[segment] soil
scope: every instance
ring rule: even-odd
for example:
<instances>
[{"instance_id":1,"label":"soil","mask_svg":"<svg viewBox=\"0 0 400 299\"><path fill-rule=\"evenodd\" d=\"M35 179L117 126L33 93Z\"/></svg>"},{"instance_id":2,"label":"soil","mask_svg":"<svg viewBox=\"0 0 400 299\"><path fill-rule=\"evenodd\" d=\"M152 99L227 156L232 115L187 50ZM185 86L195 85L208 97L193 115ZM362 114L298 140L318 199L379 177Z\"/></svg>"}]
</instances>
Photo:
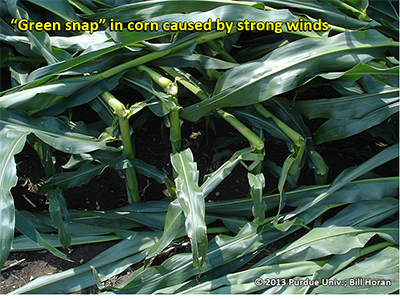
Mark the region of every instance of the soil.
<instances>
[{"instance_id":1,"label":"soil","mask_svg":"<svg viewBox=\"0 0 400 299\"><path fill-rule=\"evenodd\" d=\"M61 249L74 263L60 259L45 250L26 252L12 252L9 256L4 269L1 273L0 294L6 294L41 276L57 273L77 266L89 260L117 242L112 242L73 246L67 249ZM92 210L110 210L126 204L126 192L124 180L112 169L106 168L102 174L92 178L86 185L66 190L65 195L69 209ZM381 150L386 146L385 140L379 137L371 138L370 133L366 132L335 142L326 143L318 149L329 167L329 183L345 168L358 165ZM220 164L211 160L218 150L213 147L214 142L237 135L236 131L222 120L214 118L217 134L206 130L205 119L195 124L184 122L182 129L182 148L191 148L200 173L200 178L218 168ZM37 193L35 185L45 179L45 173L36 152L27 144L21 153L15 156L17 165L19 182L12 190L17 210L39 211L49 209L46 197ZM169 157L170 149L167 130L165 136L162 135L162 119L153 116L151 120L135 129L134 137L136 157L158 168L172 178L172 168ZM249 192L246 169L239 165L206 199L210 201L249 197ZM143 201L159 200L165 197L165 187L142 175L137 175ZM285 145L266 143L266 157L281 166L289 153ZM72 110L72 120L92 120L97 117L89 106L86 105ZM398 175L398 159L373 170L378 174L385 176ZM265 194L277 193L277 179L264 169L266 183ZM134 265L107 282L106 285L112 285L126 280L139 265ZM310 185L314 183L312 171L305 167L299 185ZM57 168L66 163L69 157L62 153L56 152ZM321 123L319 119L305 122L313 133ZM76 293L89 294L100 292L95 285ZM282 240L267 247L267 251L271 252L284 245ZM230 147L233 152L249 145L242 141ZM299 232L294 238L298 238L303 232Z\"/></svg>"}]
</instances>

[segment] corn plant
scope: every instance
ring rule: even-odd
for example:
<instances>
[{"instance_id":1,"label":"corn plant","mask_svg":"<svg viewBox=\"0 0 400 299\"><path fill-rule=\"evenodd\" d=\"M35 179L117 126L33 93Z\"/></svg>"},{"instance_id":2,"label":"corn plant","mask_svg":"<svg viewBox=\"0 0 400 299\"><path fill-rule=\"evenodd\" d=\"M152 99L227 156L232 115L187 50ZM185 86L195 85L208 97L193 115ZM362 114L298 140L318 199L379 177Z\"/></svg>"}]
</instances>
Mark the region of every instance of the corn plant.
<instances>
[{"instance_id":1,"label":"corn plant","mask_svg":"<svg viewBox=\"0 0 400 299\"><path fill-rule=\"evenodd\" d=\"M84 264L69 270L35 279L11 293L72 293L96 284L103 293L166 294L263 294L393 293L399 290L398 261L398 147L398 1L257 1L205 0L189 1L171 0L125 1L120 5L110 1L74 0L40 1L1 0L1 68L11 79L13 85L0 91L0 266L4 265L10 252L46 249L61 259L71 260L59 249L76 245L120 240L119 242ZM107 168L111 169L126 181L126 197L122 206L106 211L85 211L70 208L65 191L87 183ZM16 158L26 145L33 148L42 164L46 175L36 187L49 201L49 211L16 211L11 190L18 182ZM216 153L217 167L200 178L200 167L191 147L184 148L182 131L185 126L204 124L206 132L222 133L217 124L224 123L235 135L223 140L207 140ZM152 126L155 118L163 123L160 134L169 133L167 146L172 170L168 174L146 161L137 158L135 134L140 126ZM363 160L352 167L341 167L338 175L330 177L330 153L343 153L346 149L337 149L342 142L361 135L381 139L382 150L368 153L351 149ZM100 19L107 20L95 32L18 30L11 20L36 20L41 18L61 22L96 22ZM246 197L208 201L211 193L240 168L245 171ZM165 197L144 201L138 179L143 175L168 190ZM161 26L167 22L210 22L212 29L200 32L183 30L169 31ZM250 23L282 22L281 31L237 30L245 19ZM129 22L159 24L159 31L112 30L116 22L125 25ZM86 119L72 120L70 112L82 109L87 104L96 115L97 123L88 123ZM104 281L123 272L132 265L139 265L128 280L112 286L104 286ZM328 30L291 30L288 24L326 22ZM183 253L177 253L157 264L153 261L171 248L181 248ZM350 284L360 275L364 281L380 279L381 284ZM56 160L57 152L68 158L68 162L60 167ZM269 177L276 177L275 189L266 191ZM218 30L217 21L231 24L230 30ZM285 158L280 160L268 153L277 149ZM381 166L393 169L389 175L375 170ZM283 247L273 247L283 241Z\"/></svg>"}]
</instances>

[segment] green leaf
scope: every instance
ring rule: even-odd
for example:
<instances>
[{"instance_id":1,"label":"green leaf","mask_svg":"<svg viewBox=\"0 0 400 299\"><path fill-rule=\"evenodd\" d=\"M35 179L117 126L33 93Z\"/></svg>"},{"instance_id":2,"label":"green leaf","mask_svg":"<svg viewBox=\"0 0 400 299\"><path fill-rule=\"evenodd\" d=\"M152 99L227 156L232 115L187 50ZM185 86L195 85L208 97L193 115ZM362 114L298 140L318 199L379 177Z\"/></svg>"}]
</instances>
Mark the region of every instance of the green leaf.
<instances>
[{"instance_id":1,"label":"green leaf","mask_svg":"<svg viewBox=\"0 0 400 299\"><path fill-rule=\"evenodd\" d=\"M265 213L266 207L265 203L262 199L262 195L263 189L265 186L265 179L263 174L262 173L255 175L251 173L248 173L248 179L251 189L250 193L253 200L253 206L252 210L254 218L253 222L256 224L262 224L265 218Z\"/></svg>"},{"instance_id":2,"label":"green leaf","mask_svg":"<svg viewBox=\"0 0 400 299\"><path fill-rule=\"evenodd\" d=\"M381 91L372 92L336 98L302 101L296 101L293 106L309 119L321 117L332 119L344 119L359 118L377 109L381 108L398 101L399 89L388 86L382 86Z\"/></svg>"},{"instance_id":3,"label":"green leaf","mask_svg":"<svg viewBox=\"0 0 400 299\"><path fill-rule=\"evenodd\" d=\"M311 260L317 259L328 256L332 254L343 254L354 248L362 248L373 236L378 235L382 237L395 239L398 232L398 228L357 228L341 226L332 226L326 227L315 228L299 239L278 250L256 263L252 268L268 265L291 262Z\"/></svg>"},{"instance_id":4,"label":"green leaf","mask_svg":"<svg viewBox=\"0 0 400 299\"><path fill-rule=\"evenodd\" d=\"M16 210L15 211L15 225L18 230L34 242L48 250L56 256L60 258L64 259L68 261L73 262L72 260L68 259L66 255L47 242L46 240L41 237L39 232L33 228L33 226L25 219L21 213Z\"/></svg>"},{"instance_id":5,"label":"green leaf","mask_svg":"<svg viewBox=\"0 0 400 299\"><path fill-rule=\"evenodd\" d=\"M200 270L205 261L208 244L205 220L205 207L203 191L198 185L199 173L197 169L197 165L193 160L193 155L189 148L185 150L171 155L171 162L178 176L175 178L176 192L179 203L186 217L185 226L188 236L191 240L193 259L193 265L198 267Z\"/></svg>"},{"instance_id":6,"label":"green leaf","mask_svg":"<svg viewBox=\"0 0 400 299\"><path fill-rule=\"evenodd\" d=\"M96 283L92 273L91 266L95 267L100 277L105 279L123 271L129 266L139 262L144 259L145 255L143 251L151 246L155 243L154 238L160 233L150 232L141 232L139 233L133 233L132 236L120 242L104 251L86 263L82 265L69 270L54 274L40 277L30 282L13 292L13 294L23 294L27 293L40 294L63 294L80 290Z\"/></svg>"},{"instance_id":7,"label":"green leaf","mask_svg":"<svg viewBox=\"0 0 400 299\"><path fill-rule=\"evenodd\" d=\"M137 173L139 173L155 180L159 183L166 183L167 180L169 180L166 174L158 169L154 166L147 163L139 159L134 159L133 164Z\"/></svg>"},{"instance_id":8,"label":"green leaf","mask_svg":"<svg viewBox=\"0 0 400 299\"><path fill-rule=\"evenodd\" d=\"M234 153L231 158L222 165L215 171L212 173L205 175L203 184L200 186L203 191L204 197L206 197L229 175L240 161L244 160L257 161L261 161L263 158L262 154L258 154L254 153L254 156L247 155L251 153L255 150L252 148L247 148L242 150L241 150Z\"/></svg>"},{"instance_id":9,"label":"green leaf","mask_svg":"<svg viewBox=\"0 0 400 299\"><path fill-rule=\"evenodd\" d=\"M44 142L57 149L69 153L81 153L93 151L99 149L112 149L106 145L106 142L93 136L79 133L75 133L72 129L59 119L54 117L44 117L35 119L22 111L10 109L1 110L0 117L0 124L9 126L28 133L33 133Z\"/></svg>"},{"instance_id":10,"label":"green leaf","mask_svg":"<svg viewBox=\"0 0 400 299\"><path fill-rule=\"evenodd\" d=\"M359 262L352 266L343 270L330 278L332 280L336 279L346 284L346 286L319 286L312 291L312 294L361 294L389 294L399 290L399 280L398 276L399 268L399 249L395 247L388 247L369 258ZM380 282L384 285L379 284L375 285L369 285L368 281ZM354 282L361 282L361 284L356 285ZM362 280L355 280L358 278ZM353 286L351 283L352 280Z\"/></svg>"},{"instance_id":11,"label":"green leaf","mask_svg":"<svg viewBox=\"0 0 400 299\"><path fill-rule=\"evenodd\" d=\"M296 41L275 50L261 59L240 65L229 70L218 80L212 97L204 101L185 108L181 114L182 118L192 121L196 121L216 108L244 106L264 101L278 94L283 93L303 84L324 73L349 69L360 62L366 62L376 57L380 57L390 46L394 46L393 42L374 30L370 30L362 32L350 32L341 34L328 38L307 38ZM291 57L290 61L286 57Z\"/></svg>"},{"instance_id":12,"label":"green leaf","mask_svg":"<svg viewBox=\"0 0 400 299\"><path fill-rule=\"evenodd\" d=\"M303 276L310 275L317 271L321 268L321 262L301 261L301 262L272 265L247 270L222 276L217 279L209 281L184 291L178 294L249 294L254 293L266 288L269 288L267 282L270 281L272 285L277 285L278 290L280 284L282 284L290 278L296 276ZM261 285L257 285L254 281L256 279L261 279L264 283Z\"/></svg>"},{"instance_id":13,"label":"green leaf","mask_svg":"<svg viewBox=\"0 0 400 299\"><path fill-rule=\"evenodd\" d=\"M161 252L164 249L174 240L178 233L181 223L181 219L182 209L178 201L179 200L175 200L169 204L168 209L165 220L164 231L162 236L157 242L157 243L150 247L146 258L148 262L149 259Z\"/></svg>"},{"instance_id":14,"label":"green leaf","mask_svg":"<svg viewBox=\"0 0 400 299\"><path fill-rule=\"evenodd\" d=\"M145 270L139 275L133 278L129 284L124 285L117 293L127 293L150 294L167 287L182 283L189 278L200 273L199 268L193 266L191 254L185 253L175 255L167 260L160 266L151 267ZM254 224L247 223L235 237L220 235L216 236L210 243L207 253L207 258L205 268L210 269L215 268L227 262L235 259L253 250L253 246L261 246L257 241L260 236Z\"/></svg>"},{"instance_id":15,"label":"green leaf","mask_svg":"<svg viewBox=\"0 0 400 299\"><path fill-rule=\"evenodd\" d=\"M49 211L54 224L57 227L58 231L59 240L63 247L68 248L71 244L71 234L68 232L67 227L70 221L70 217L67 208L64 196L62 190L58 187L50 190L47 196L49 200Z\"/></svg>"},{"instance_id":16,"label":"green leaf","mask_svg":"<svg viewBox=\"0 0 400 299\"><path fill-rule=\"evenodd\" d=\"M75 92L91 84L95 83L99 79L95 76L83 76L85 77L73 78L67 78L46 84L40 81L41 85L35 86L31 88L27 89L22 88L21 90L13 93L8 93L0 98L0 104L4 107L20 109L26 111L33 111L35 112L40 110L51 104L54 99L71 96Z\"/></svg>"},{"instance_id":17,"label":"green leaf","mask_svg":"<svg viewBox=\"0 0 400 299\"><path fill-rule=\"evenodd\" d=\"M300 206L294 211L287 216L286 219L290 218L304 211L318 203L353 180L360 176L377 167L399 156L398 143L385 149L376 155L372 158L368 160L356 167L352 169L348 169L343 171L335 180L326 191L318 195L315 199L308 203L304 205Z\"/></svg>"},{"instance_id":18,"label":"green leaf","mask_svg":"<svg viewBox=\"0 0 400 299\"><path fill-rule=\"evenodd\" d=\"M91 60L121 48L121 46L116 44L112 42L102 43L102 46L97 49L89 49L77 57L76 57L50 65L39 68L33 71L28 77L28 82L33 82L40 79L48 80L57 75L61 73L71 69Z\"/></svg>"},{"instance_id":19,"label":"green leaf","mask_svg":"<svg viewBox=\"0 0 400 299\"><path fill-rule=\"evenodd\" d=\"M24 148L27 132L17 130L6 126L0 132L0 146L1 150L0 157L0 220L1 218L0 227L0 269L2 268L9 254L14 234L15 218L15 213L14 200L11 193L11 188L17 184L18 180L16 173L16 164L13 156L17 154Z\"/></svg>"},{"instance_id":20,"label":"green leaf","mask_svg":"<svg viewBox=\"0 0 400 299\"><path fill-rule=\"evenodd\" d=\"M314 142L315 145L330 141L338 140L352 136L381 123L392 115L399 112L399 101L385 106L372 111L365 115L359 118L343 119L331 119L327 121L316 130Z\"/></svg>"},{"instance_id":21,"label":"green leaf","mask_svg":"<svg viewBox=\"0 0 400 299\"><path fill-rule=\"evenodd\" d=\"M342 225L363 226L372 226L381 221L394 214L398 211L399 205L399 200L394 198L384 198L380 199L370 200L361 201L354 203L346 207L338 213L324 222L322 225L323 227L327 227L331 225L331 223L341 223Z\"/></svg>"},{"instance_id":22,"label":"green leaf","mask_svg":"<svg viewBox=\"0 0 400 299\"><path fill-rule=\"evenodd\" d=\"M104 242L119 240L122 238L115 235L97 235L89 236L85 235L77 236L72 236L71 241L71 246L77 245L97 243ZM18 251L24 251L41 250L44 248L27 237L23 235L15 237L13 241L11 251L17 252ZM54 247L62 247L62 245L60 244L58 236L51 234L41 233L41 237Z\"/></svg>"},{"instance_id":23,"label":"green leaf","mask_svg":"<svg viewBox=\"0 0 400 299\"><path fill-rule=\"evenodd\" d=\"M80 22L80 21L71 5L69 5L67 0L61 0L56 2L52 1L40 0L28 0L28 1L37 5L57 15L66 21L74 22Z\"/></svg>"},{"instance_id":24,"label":"green leaf","mask_svg":"<svg viewBox=\"0 0 400 299\"><path fill-rule=\"evenodd\" d=\"M50 44L49 36L46 32L33 30L31 31L27 30L26 33L30 41L31 50L45 58L48 64L52 64L64 59L70 58L71 56L68 52L61 50L54 52ZM19 20L24 19L31 21L28 13L23 9L17 6L17 0L7 1L7 6L10 13L13 17Z\"/></svg>"},{"instance_id":25,"label":"green leaf","mask_svg":"<svg viewBox=\"0 0 400 299\"><path fill-rule=\"evenodd\" d=\"M64 190L85 184L94 176L99 175L103 172L105 168L111 166L107 164L83 164L77 171L71 172L64 172L55 174L44 182L39 185L39 193L44 194L52 191L53 189L58 188Z\"/></svg>"},{"instance_id":26,"label":"green leaf","mask_svg":"<svg viewBox=\"0 0 400 299\"><path fill-rule=\"evenodd\" d=\"M321 77L332 80L332 79L336 79L340 77L343 81L347 82L351 82L359 80L363 75L370 75L379 81L383 83L388 84L392 86L398 86L399 66L391 67L385 67L383 66L379 67L371 62L366 64L365 63L361 63L357 65L349 70L343 73L336 73L334 72L322 75Z\"/></svg>"},{"instance_id":27,"label":"green leaf","mask_svg":"<svg viewBox=\"0 0 400 299\"><path fill-rule=\"evenodd\" d=\"M295 161L296 161L297 157L294 156L294 154L290 154L285 160L283 165L279 179L278 186L280 197L278 211L274 219L273 223L276 228L280 230L285 231L290 228L290 226L294 223L290 222L278 223L281 210L285 205L286 203L286 194L284 188L289 170Z\"/></svg>"}]
</instances>

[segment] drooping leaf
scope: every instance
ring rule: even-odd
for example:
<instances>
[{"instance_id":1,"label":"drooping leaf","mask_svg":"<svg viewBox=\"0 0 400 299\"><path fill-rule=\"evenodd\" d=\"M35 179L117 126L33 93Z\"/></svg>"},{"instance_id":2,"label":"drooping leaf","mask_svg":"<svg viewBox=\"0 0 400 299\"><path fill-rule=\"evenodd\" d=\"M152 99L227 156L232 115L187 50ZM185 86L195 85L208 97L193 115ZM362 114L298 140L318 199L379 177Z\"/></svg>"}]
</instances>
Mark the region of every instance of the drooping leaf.
<instances>
[{"instance_id":1,"label":"drooping leaf","mask_svg":"<svg viewBox=\"0 0 400 299\"><path fill-rule=\"evenodd\" d=\"M15 225L16 229L33 241L48 250L56 256L60 258L64 259L68 261L73 262L73 261L69 259L66 255L47 242L46 240L41 237L39 232L33 228L33 226L25 219L21 213L16 210L15 211Z\"/></svg>"},{"instance_id":2,"label":"drooping leaf","mask_svg":"<svg viewBox=\"0 0 400 299\"><path fill-rule=\"evenodd\" d=\"M24 112L19 110L7 109L5 110L1 110L0 117L0 124L8 126L29 133L33 133L40 139L54 148L69 153L81 153L93 151L99 149L112 149L106 145L107 139L104 141L93 136L74 132L74 131L58 118L52 117L33 118Z\"/></svg>"},{"instance_id":3,"label":"drooping leaf","mask_svg":"<svg viewBox=\"0 0 400 299\"><path fill-rule=\"evenodd\" d=\"M62 190L58 187L57 187L49 191L47 198L49 199L49 211L54 223L58 230L59 240L63 247L68 248L71 243L71 234L69 233L67 228L70 221L70 217L67 208L64 196Z\"/></svg>"},{"instance_id":4,"label":"drooping leaf","mask_svg":"<svg viewBox=\"0 0 400 299\"><path fill-rule=\"evenodd\" d=\"M201 186L204 196L205 197L213 191L233 170L236 166L241 160L260 161L263 159L262 154L253 153L253 155L249 155L255 150L251 148L247 148L237 152L233 154L231 158L218 168L217 170L210 174L205 175L203 184Z\"/></svg>"},{"instance_id":5,"label":"drooping leaf","mask_svg":"<svg viewBox=\"0 0 400 299\"><path fill-rule=\"evenodd\" d=\"M36 53L45 58L48 64L52 64L64 59L70 58L71 56L68 52L61 50L57 51L53 51L49 41L49 36L46 32L33 30L31 31L27 30L26 33L31 43L30 45L32 50ZM7 1L7 6L10 13L15 18L19 20L23 19L30 20L29 15L24 9L20 8L17 4L17 0L13 0L11 1Z\"/></svg>"},{"instance_id":6,"label":"drooping leaf","mask_svg":"<svg viewBox=\"0 0 400 299\"><path fill-rule=\"evenodd\" d=\"M198 185L199 173L196 166L197 166L193 159L193 155L189 148L185 150L171 155L171 162L177 174L175 181L177 198L186 218L185 224L186 232L191 240L193 259L193 265L199 267L200 270L205 261L208 244L205 220L205 210L204 195L202 190Z\"/></svg>"},{"instance_id":7,"label":"drooping leaf","mask_svg":"<svg viewBox=\"0 0 400 299\"><path fill-rule=\"evenodd\" d=\"M66 172L58 173L48 179L43 183L39 187L39 193L44 194L50 192L54 189L57 188L64 190L85 184L94 176L99 175L103 172L105 168L111 166L107 164L83 164L77 171L71 172Z\"/></svg>"},{"instance_id":8,"label":"drooping leaf","mask_svg":"<svg viewBox=\"0 0 400 299\"><path fill-rule=\"evenodd\" d=\"M154 256L159 253L164 249L174 240L178 233L181 223L181 219L182 209L178 201L179 200L175 200L170 203L166 216L165 220L164 231L162 236L157 242L157 243L150 247L146 258L148 260Z\"/></svg>"},{"instance_id":9,"label":"drooping leaf","mask_svg":"<svg viewBox=\"0 0 400 299\"><path fill-rule=\"evenodd\" d=\"M135 233L129 238L120 242L106 250L92 259L87 263L69 270L54 274L40 277L34 280L14 291L14 294L34 293L39 294L63 294L80 290L82 288L88 287L96 283L95 282L90 266L96 267L99 274L104 280L115 272L119 273L126 269L129 265L140 262L145 256L144 250L148 248L154 244L154 238L160 233L148 232L142 232L140 233Z\"/></svg>"},{"instance_id":10,"label":"drooping leaf","mask_svg":"<svg viewBox=\"0 0 400 299\"><path fill-rule=\"evenodd\" d=\"M266 208L265 203L262 199L262 195L263 189L265 186L265 179L263 174L262 173L255 175L249 172L248 175L249 184L251 188L251 196L253 200L253 207L252 209L254 218L253 222L257 224L262 224L265 218L265 212Z\"/></svg>"},{"instance_id":11,"label":"drooping leaf","mask_svg":"<svg viewBox=\"0 0 400 299\"><path fill-rule=\"evenodd\" d=\"M27 132L14 129L6 126L1 128L0 135L0 146L1 150L0 159L0 217L1 221L0 232L0 268L2 268L9 254L14 234L15 220L15 214L14 200L10 190L17 184L18 180L16 173L16 164L13 157L22 150L25 143Z\"/></svg>"},{"instance_id":12,"label":"drooping leaf","mask_svg":"<svg viewBox=\"0 0 400 299\"><path fill-rule=\"evenodd\" d=\"M340 77L340 79L346 82L351 82L356 81L364 75L370 75L379 81L383 83L388 84L392 86L398 86L399 66L390 67L380 66L371 63L361 63L357 65L349 70L343 73L336 73L334 72L322 75L321 77L332 80L332 79L336 79Z\"/></svg>"},{"instance_id":13,"label":"drooping leaf","mask_svg":"<svg viewBox=\"0 0 400 299\"><path fill-rule=\"evenodd\" d=\"M55 2L51 1L37 0L29 0L29 2L33 3L57 15L62 18L66 21L74 22L80 22L80 20L77 16L71 5L68 4L67 0L63 0Z\"/></svg>"}]
</instances>

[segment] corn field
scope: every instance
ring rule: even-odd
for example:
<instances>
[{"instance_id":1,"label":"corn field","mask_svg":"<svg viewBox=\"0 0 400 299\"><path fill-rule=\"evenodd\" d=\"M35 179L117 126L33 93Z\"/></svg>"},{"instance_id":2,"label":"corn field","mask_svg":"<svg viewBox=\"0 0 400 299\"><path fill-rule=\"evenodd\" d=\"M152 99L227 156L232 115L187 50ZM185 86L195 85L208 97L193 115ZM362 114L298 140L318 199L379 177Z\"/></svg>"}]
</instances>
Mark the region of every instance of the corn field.
<instances>
[{"instance_id":1,"label":"corn field","mask_svg":"<svg viewBox=\"0 0 400 299\"><path fill-rule=\"evenodd\" d=\"M177 0L25 0L1 0L1 25L0 29L2 84L0 94L0 266L7 273L9 253L19 252L24 255L44 249L60 259L71 261L69 253L77 245L113 242L109 248L78 266L57 273L38 277L7 294L68 294L96 285L96 293L109 294L391 294L399 291L399 258L398 179L399 33L398 1L338 0L262 0L258 1L208 0L185 1ZM24 198L15 192L22 177L20 157L29 150L41 177L28 178L34 194L43 199L43 207L27 210L19 207ZM87 208L84 201L96 201L102 192L109 207ZM101 177L115 196L89 184ZM125 281L108 282L128 269L133 269ZM72 201L73 193L84 189L88 197Z\"/></svg>"}]
</instances>

